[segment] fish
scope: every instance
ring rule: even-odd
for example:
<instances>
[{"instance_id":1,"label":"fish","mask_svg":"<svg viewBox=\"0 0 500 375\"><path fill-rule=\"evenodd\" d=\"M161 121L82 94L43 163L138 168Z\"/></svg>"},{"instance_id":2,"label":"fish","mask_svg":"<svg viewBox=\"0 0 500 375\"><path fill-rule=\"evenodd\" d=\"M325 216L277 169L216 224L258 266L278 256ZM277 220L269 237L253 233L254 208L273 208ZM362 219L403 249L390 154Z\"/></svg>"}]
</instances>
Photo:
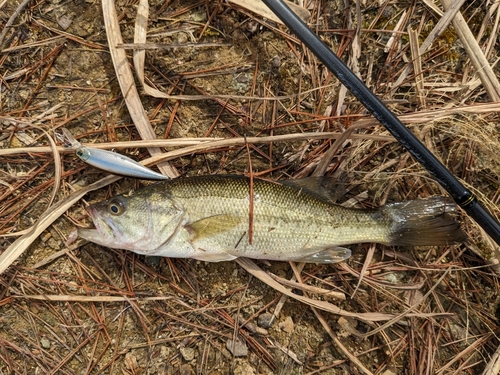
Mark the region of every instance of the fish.
<instances>
[{"instance_id":1,"label":"fish","mask_svg":"<svg viewBox=\"0 0 500 375\"><path fill-rule=\"evenodd\" d=\"M95 228L78 228L78 235L84 239L109 248L129 250L142 255L197 259L210 262L227 261L242 257L258 259L320 263L334 263L343 261L351 257L351 250L345 246L362 243L377 243L390 246L423 246L448 245L463 242L466 237L454 215L458 207L448 198L439 196L403 202L390 203L375 209L347 208L333 203L322 195L289 182L285 184L256 178L252 180L244 176L214 175L210 176L181 177L152 184L134 191L91 205L87 209ZM250 200L250 190L254 194Z\"/></svg>"}]
</instances>

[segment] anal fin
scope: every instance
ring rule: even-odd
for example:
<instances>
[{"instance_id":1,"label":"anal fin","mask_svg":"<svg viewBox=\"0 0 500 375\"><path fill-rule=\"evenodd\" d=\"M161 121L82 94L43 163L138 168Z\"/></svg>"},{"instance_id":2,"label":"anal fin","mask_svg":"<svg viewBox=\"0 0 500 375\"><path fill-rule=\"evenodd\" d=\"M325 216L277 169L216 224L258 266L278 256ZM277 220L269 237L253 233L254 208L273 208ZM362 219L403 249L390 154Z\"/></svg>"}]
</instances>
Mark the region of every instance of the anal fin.
<instances>
[{"instance_id":1,"label":"anal fin","mask_svg":"<svg viewBox=\"0 0 500 375\"><path fill-rule=\"evenodd\" d=\"M194 259L209 262L213 262L230 261L235 259L238 257L225 253L207 253L205 254L199 254L195 256L191 257Z\"/></svg>"},{"instance_id":2,"label":"anal fin","mask_svg":"<svg viewBox=\"0 0 500 375\"><path fill-rule=\"evenodd\" d=\"M337 263L343 261L347 259L351 256L351 250L346 248L340 247L334 247L332 248L328 248L322 251L300 258L293 260L298 262L315 263L322 263L326 264L333 263Z\"/></svg>"}]
</instances>

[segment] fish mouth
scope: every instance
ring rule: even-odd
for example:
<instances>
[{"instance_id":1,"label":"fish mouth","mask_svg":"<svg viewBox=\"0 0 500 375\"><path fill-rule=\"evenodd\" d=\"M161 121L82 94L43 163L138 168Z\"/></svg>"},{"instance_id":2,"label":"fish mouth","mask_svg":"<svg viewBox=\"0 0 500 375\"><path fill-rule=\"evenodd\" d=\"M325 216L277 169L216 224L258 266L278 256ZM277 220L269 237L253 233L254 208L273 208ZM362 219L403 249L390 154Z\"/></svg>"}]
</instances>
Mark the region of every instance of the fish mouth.
<instances>
[{"instance_id":1,"label":"fish mouth","mask_svg":"<svg viewBox=\"0 0 500 375\"><path fill-rule=\"evenodd\" d=\"M109 243L114 241L116 237L117 229L112 222L107 220L99 215L95 207L92 205L87 208L87 211L93 222L95 228L78 228L78 235L83 238L89 241L103 245L108 245Z\"/></svg>"}]
</instances>

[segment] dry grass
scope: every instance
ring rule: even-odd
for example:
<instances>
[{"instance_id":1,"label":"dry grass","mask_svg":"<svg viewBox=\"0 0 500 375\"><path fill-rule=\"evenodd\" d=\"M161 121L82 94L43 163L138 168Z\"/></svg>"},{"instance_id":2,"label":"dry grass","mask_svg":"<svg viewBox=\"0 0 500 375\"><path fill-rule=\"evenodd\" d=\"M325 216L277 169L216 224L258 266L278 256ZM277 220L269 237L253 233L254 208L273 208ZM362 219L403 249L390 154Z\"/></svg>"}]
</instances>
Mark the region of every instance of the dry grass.
<instances>
[{"instance_id":1,"label":"dry grass","mask_svg":"<svg viewBox=\"0 0 500 375\"><path fill-rule=\"evenodd\" d=\"M150 259L81 242L66 247L66 237L75 225L89 224L84 205L140 186L142 182L107 176L89 167L50 141L58 128L67 127L82 143L123 152L169 175L235 173L279 179L329 174L344 182L343 203L371 207L388 202L445 193L340 84L283 26L238 6L242 2L164 1L103 2L0 2L0 116L0 284L0 374L164 374L351 373L378 374L497 374L499 369L498 248L468 217L461 218L470 241L460 246L418 249L390 248L368 244L353 247L353 258L336 266L256 263L246 259L214 264L178 259ZM305 1L310 25L396 114L498 217L500 194L499 137L498 30L500 14L499 2L473 1L459 7L425 2L357 2L346 8L343 1ZM250 351L243 357L233 357L236 344L242 342ZM276 321L269 329L257 326L264 318ZM148 49L132 48L133 41Z\"/></svg>"}]
</instances>

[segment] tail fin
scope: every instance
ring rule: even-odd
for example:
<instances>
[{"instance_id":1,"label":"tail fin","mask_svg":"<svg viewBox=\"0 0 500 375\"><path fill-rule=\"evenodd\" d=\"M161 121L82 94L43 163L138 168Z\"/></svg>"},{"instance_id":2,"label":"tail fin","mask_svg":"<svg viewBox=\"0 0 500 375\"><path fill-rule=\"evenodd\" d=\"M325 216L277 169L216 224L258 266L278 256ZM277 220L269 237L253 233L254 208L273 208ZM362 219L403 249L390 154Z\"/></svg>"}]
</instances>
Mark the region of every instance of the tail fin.
<instances>
[{"instance_id":1,"label":"tail fin","mask_svg":"<svg viewBox=\"0 0 500 375\"><path fill-rule=\"evenodd\" d=\"M421 246L444 245L464 242L466 235L460 228L460 224L452 218L450 214L456 212L456 206L450 199L443 197L437 196L426 199L386 204L383 209L385 214L393 218L393 225L389 245L400 246Z\"/></svg>"}]
</instances>

